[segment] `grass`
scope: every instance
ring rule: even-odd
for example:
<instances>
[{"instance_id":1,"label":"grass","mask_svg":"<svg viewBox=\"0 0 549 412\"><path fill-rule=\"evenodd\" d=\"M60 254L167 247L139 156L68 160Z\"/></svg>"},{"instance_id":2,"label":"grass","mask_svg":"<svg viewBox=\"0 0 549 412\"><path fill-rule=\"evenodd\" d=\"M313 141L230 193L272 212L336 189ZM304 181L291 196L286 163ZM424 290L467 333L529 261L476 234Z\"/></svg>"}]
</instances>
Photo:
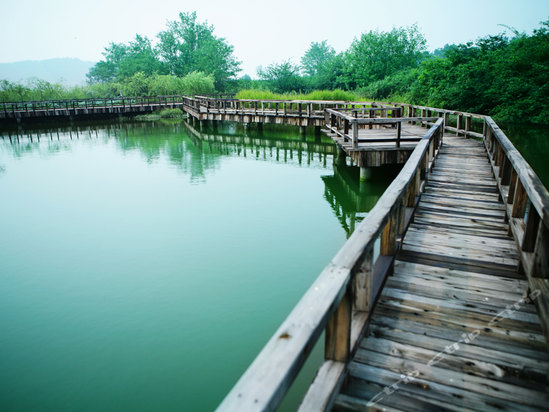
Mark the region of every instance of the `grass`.
<instances>
[{"instance_id":1,"label":"grass","mask_svg":"<svg viewBox=\"0 0 549 412\"><path fill-rule=\"evenodd\" d=\"M235 98L240 99L263 100L319 100L358 101L370 101L372 100L353 92L345 91L340 89L330 90L319 90L304 94L305 93L294 93L296 92L282 94L264 90L241 90L236 94Z\"/></svg>"},{"instance_id":2,"label":"grass","mask_svg":"<svg viewBox=\"0 0 549 412\"><path fill-rule=\"evenodd\" d=\"M177 108L167 108L148 114L135 116L135 120L146 121L156 121L164 119L181 119L185 116L182 110Z\"/></svg>"}]
</instances>

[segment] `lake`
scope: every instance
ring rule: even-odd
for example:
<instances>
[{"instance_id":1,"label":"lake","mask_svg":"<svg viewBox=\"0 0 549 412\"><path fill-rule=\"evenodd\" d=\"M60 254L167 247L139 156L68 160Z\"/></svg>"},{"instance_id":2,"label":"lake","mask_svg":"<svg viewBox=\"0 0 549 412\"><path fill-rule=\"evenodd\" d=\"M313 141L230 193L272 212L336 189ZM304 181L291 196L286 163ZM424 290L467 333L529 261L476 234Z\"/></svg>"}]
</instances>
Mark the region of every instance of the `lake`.
<instances>
[{"instance_id":1,"label":"lake","mask_svg":"<svg viewBox=\"0 0 549 412\"><path fill-rule=\"evenodd\" d=\"M201 133L185 123L124 122L50 126L2 132L0 147L0 361L0 409L24 411L96 411L211 410L215 408L381 194L398 172L393 167L376 170L368 183L359 183L357 169L334 164L334 147L330 140L309 134L302 138L294 127L267 127L261 132L226 123ZM322 358L321 344L281 409L294 410Z\"/></svg>"}]
</instances>

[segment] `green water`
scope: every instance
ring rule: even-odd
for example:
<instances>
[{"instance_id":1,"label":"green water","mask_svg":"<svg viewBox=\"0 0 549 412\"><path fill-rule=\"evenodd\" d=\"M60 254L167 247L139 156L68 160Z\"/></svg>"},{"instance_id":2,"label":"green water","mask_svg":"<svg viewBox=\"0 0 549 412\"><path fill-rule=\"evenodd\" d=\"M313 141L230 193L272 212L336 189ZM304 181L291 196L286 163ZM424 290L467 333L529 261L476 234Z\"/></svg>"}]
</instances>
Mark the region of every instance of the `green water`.
<instances>
[{"instance_id":1,"label":"green water","mask_svg":"<svg viewBox=\"0 0 549 412\"><path fill-rule=\"evenodd\" d=\"M503 130L514 145L537 174L546 188L549 188L549 164L548 160L549 152L549 125L532 125L508 124L501 126Z\"/></svg>"},{"instance_id":2,"label":"green water","mask_svg":"<svg viewBox=\"0 0 549 412\"><path fill-rule=\"evenodd\" d=\"M116 123L2 132L0 154L0 411L201 411L215 408L267 341L394 176L395 170L376 172L371 183L359 186L356 168L334 167L330 142L312 135L302 139L293 129L267 129L261 134L228 124L204 135L184 124ZM322 355L320 347L282 409L294 410Z\"/></svg>"}]
</instances>

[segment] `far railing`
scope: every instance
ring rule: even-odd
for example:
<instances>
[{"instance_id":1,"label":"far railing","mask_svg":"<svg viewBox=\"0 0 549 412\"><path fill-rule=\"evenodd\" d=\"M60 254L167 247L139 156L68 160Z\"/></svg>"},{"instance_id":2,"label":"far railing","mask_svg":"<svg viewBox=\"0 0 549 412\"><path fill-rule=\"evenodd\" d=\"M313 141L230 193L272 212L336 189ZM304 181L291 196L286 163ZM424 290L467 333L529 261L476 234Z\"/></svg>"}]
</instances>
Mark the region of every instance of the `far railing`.
<instances>
[{"instance_id":1,"label":"far railing","mask_svg":"<svg viewBox=\"0 0 549 412\"><path fill-rule=\"evenodd\" d=\"M365 141L372 143L395 143L396 147L400 147L401 142L416 142L422 139L418 137L411 137L401 138L401 132L402 122L418 122L423 123L436 121L438 117L402 117L403 109L402 107L381 106L383 107L374 107L354 109L345 108L343 109L326 109L327 116L330 120L326 120L326 129L347 141L351 142L353 148L357 148L360 140L359 129L378 127L390 127L396 129L396 134L394 138L376 138L368 137Z\"/></svg>"},{"instance_id":2,"label":"far railing","mask_svg":"<svg viewBox=\"0 0 549 412\"><path fill-rule=\"evenodd\" d=\"M485 120L485 115L458 111L424 106L399 103L383 103L382 105L390 105L402 108L402 116L412 118L412 117L425 118L435 117L440 118L444 118L445 127L445 131L452 132L463 136L481 138L484 136ZM423 121L422 125L433 125L432 121Z\"/></svg>"},{"instance_id":3,"label":"far railing","mask_svg":"<svg viewBox=\"0 0 549 412\"><path fill-rule=\"evenodd\" d=\"M78 109L111 108L109 107L134 107L151 106L155 105L160 106L165 106L184 103L186 96L168 96L152 96L130 97L99 98L79 99L51 100L11 102L0 102L0 114L5 113L23 112L28 113L43 111L48 111Z\"/></svg>"},{"instance_id":4,"label":"far railing","mask_svg":"<svg viewBox=\"0 0 549 412\"><path fill-rule=\"evenodd\" d=\"M215 98L204 96L195 96L189 104L199 113L248 115L293 117L324 118L326 109L334 108L332 109L349 108L362 109L370 107L374 103L370 102L325 101L303 100L270 100L236 99L231 98L223 99Z\"/></svg>"},{"instance_id":5,"label":"far railing","mask_svg":"<svg viewBox=\"0 0 549 412\"><path fill-rule=\"evenodd\" d=\"M325 330L325 361L300 407L302 411L321 411L330 403L333 390L342 381L347 363L359 340L387 276L392 272L395 257L427 179L442 141L443 129L443 119L439 119L418 144L400 173L335 257L319 276L224 400L218 409L222 411L262 411L275 409L288 390L321 334Z\"/></svg>"}]
</instances>

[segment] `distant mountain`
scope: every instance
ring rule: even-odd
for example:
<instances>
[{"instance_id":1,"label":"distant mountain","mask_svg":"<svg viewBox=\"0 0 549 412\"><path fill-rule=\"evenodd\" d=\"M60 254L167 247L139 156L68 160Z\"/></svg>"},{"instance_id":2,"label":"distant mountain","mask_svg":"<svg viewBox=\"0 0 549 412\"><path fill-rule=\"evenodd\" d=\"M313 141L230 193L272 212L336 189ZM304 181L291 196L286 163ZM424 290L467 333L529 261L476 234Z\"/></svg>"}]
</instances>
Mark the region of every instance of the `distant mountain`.
<instances>
[{"instance_id":1,"label":"distant mountain","mask_svg":"<svg viewBox=\"0 0 549 412\"><path fill-rule=\"evenodd\" d=\"M0 79L3 79L16 82L21 82L33 77L45 80L51 82L61 82L66 85L79 85L85 83L86 79L86 75L95 62L84 61L74 58L55 58L53 59L34 61L24 61L9 63L0 63Z\"/></svg>"}]
</instances>

